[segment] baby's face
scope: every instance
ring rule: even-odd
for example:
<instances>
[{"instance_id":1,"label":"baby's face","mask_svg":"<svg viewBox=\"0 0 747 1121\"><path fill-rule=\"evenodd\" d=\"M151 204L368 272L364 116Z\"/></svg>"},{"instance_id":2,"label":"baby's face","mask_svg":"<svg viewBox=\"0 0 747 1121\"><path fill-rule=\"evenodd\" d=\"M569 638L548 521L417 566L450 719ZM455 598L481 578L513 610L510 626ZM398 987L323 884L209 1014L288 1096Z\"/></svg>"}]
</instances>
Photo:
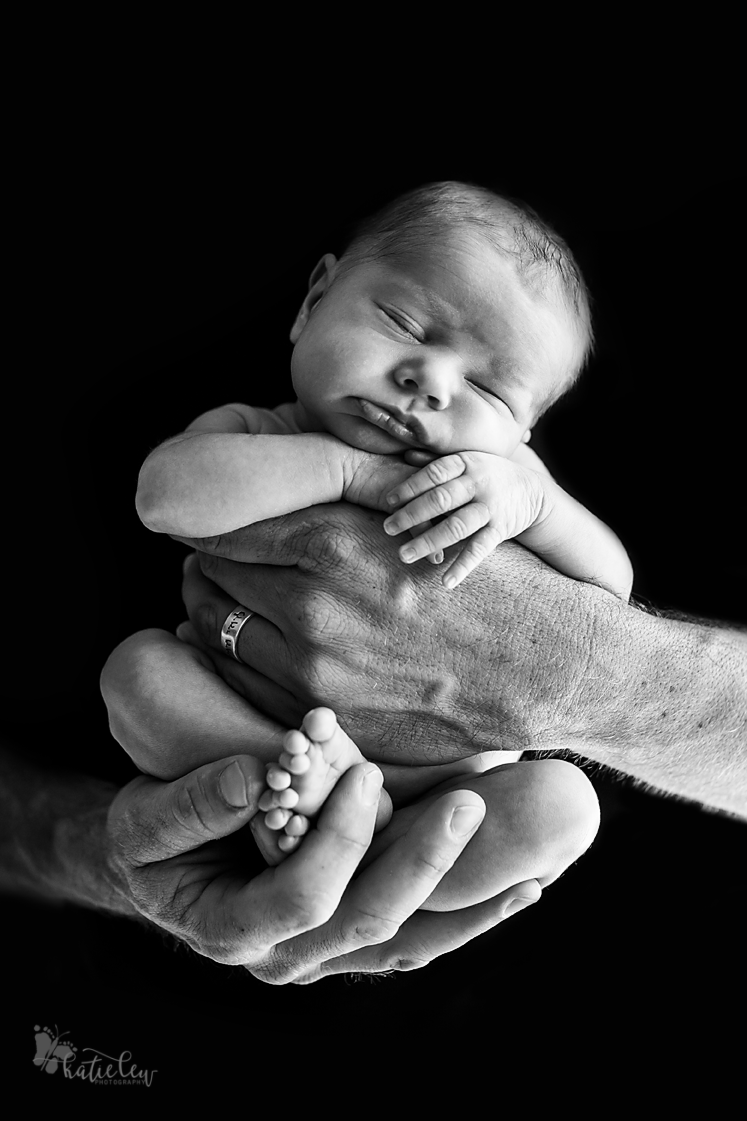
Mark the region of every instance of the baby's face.
<instances>
[{"instance_id":1,"label":"baby's face","mask_svg":"<svg viewBox=\"0 0 747 1121\"><path fill-rule=\"evenodd\" d=\"M338 263L329 255L317 269L318 276L293 328L292 377L308 429L328 431L354 447L383 454L400 453L408 448L421 448L441 454L462 450L477 450L510 457L547 400L566 380L578 352L578 343L565 313L542 298L529 295L517 277L513 265L478 237L454 232L427 249L415 252L405 260L363 263L336 277Z\"/></svg>"}]
</instances>

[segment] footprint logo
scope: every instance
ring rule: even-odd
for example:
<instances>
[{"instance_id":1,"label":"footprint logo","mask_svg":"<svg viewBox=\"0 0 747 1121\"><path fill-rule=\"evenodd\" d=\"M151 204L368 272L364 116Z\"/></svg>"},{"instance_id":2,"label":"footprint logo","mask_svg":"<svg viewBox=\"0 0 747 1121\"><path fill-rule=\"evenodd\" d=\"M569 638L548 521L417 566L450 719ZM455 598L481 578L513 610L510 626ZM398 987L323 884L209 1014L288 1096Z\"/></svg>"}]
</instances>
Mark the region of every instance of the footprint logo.
<instances>
[{"instance_id":1,"label":"footprint logo","mask_svg":"<svg viewBox=\"0 0 747 1121\"><path fill-rule=\"evenodd\" d=\"M56 1072L60 1062L73 1057L75 1053L75 1048L70 1046L66 1043L60 1043L61 1037L68 1033L59 1033L56 1027L54 1038L51 1034L51 1030L46 1025L43 1029L38 1025L34 1025L36 1053L33 1060L34 1064L40 1067L50 1074Z\"/></svg>"}]
</instances>

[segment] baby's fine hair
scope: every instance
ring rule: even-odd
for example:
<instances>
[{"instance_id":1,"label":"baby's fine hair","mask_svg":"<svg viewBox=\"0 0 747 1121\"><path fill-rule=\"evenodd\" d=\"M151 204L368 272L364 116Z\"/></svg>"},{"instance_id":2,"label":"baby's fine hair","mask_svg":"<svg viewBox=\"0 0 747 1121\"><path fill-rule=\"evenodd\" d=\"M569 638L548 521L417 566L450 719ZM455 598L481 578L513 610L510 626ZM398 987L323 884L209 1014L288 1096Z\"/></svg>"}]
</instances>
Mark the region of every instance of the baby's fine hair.
<instances>
[{"instance_id":1,"label":"baby's fine hair","mask_svg":"<svg viewBox=\"0 0 747 1121\"><path fill-rule=\"evenodd\" d=\"M557 294L570 317L579 338L578 359L563 388L568 389L580 375L594 349L590 295L579 267L568 245L533 208L521 200L500 195L484 186L458 181L442 181L423 185L404 193L355 225L349 235L340 263L344 271L364 261L401 258L409 252L421 248L449 230L460 227L473 230L500 253L512 258L521 280L531 292Z\"/></svg>"}]
</instances>

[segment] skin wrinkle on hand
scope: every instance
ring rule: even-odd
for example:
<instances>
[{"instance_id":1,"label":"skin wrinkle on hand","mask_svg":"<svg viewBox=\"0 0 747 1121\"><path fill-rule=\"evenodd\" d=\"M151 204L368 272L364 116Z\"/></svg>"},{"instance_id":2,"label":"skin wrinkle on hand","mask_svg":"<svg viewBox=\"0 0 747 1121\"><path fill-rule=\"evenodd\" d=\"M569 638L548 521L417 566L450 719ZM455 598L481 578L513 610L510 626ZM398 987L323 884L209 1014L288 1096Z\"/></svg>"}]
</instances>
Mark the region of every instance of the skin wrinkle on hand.
<instances>
[{"instance_id":1,"label":"skin wrinkle on hand","mask_svg":"<svg viewBox=\"0 0 747 1121\"><path fill-rule=\"evenodd\" d=\"M399 571L398 611L392 612L390 558L382 545L381 514L344 504L305 511L300 521L304 545L300 560L295 516L288 516L283 535L278 524L253 526L249 540L239 531L223 544L230 556L252 562L303 566L323 587L332 583L348 629L365 648L367 667L349 642L328 644L313 650L313 678L320 702L335 706L344 727L367 757L382 764L445 761L496 749L563 750L624 773L649 787L706 803L728 812L743 813L741 744L736 731L744 717L742 636L724 627L648 613L582 581L573 581L549 568L515 542L504 543L449 600L428 564ZM331 528L337 540L344 529L354 543L351 558L366 557L364 580L361 563L315 569L314 555L330 555L329 548L313 542ZM438 661L438 675L455 686L442 691L439 711L426 711L425 698L434 681L423 681L423 666ZM291 673L309 679L309 638L289 629L285 639L301 651L301 663ZM682 696L679 705L664 705L657 691L673 680ZM283 575L284 608L305 589ZM701 775L699 761L704 751L710 758L709 773ZM392 727L402 739L394 743Z\"/></svg>"}]
</instances>

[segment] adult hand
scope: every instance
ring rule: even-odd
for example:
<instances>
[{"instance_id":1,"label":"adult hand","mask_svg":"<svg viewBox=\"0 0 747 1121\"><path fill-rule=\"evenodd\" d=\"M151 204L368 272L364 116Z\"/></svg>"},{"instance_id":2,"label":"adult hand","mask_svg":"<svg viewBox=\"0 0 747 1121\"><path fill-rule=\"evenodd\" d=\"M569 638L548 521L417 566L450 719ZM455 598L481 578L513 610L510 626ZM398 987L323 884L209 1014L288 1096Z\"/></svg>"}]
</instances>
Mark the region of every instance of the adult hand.
<instances>
[{"instance_id":1,"label":"adult hand","mask_svg":"<svg viewBox=\"0 0 747 1121\"><path fill-rule=\"evenodd\" d=\"M513 542L502 545L452 593L442 587L437 569L425 564L403 566L377 512L342 503L308 509L215 539L187 542L200 550L199 565L189 566L183 592L191 622L182 636L212 651L217 670L230 686L271 717L290 723L316 704L330 705L368 758L411 764L445 762L492 749L570 749L661 789L747 815L747 643L737 628L652 615L626 604L593 585L568 579ZM219 655L221 622L238 601L256 613L240 632L239 653L244 665Z\"/></svg>"},{"instance_id":2,"label":"adult hand","mask_svg":"<svg viewBox=\"0 0 747 1121\"><path fill-rule=\"evenodd\" d=\"M460 587L450 593L442 586L438 570L426 564L406 566L397 557L398 544L383 532L381 514L342 503L313 508L195 544L200 561L186 566L183 594L192 627L179 635L208 649L227 683L263 712L290 725L317 703L331 706L367 758L390 763L445 763L484 751L562 746L557 735L570 700L579 695L598 613L618 611L616 602L603 591L566 579L517 545L503 545ZM221 622L238 601L256 613L240 632L238 651L244 665L220 655ZM559 616L574 619L574 629L559 642L555 628Z\"/></svg>"},{"instance_id":3,"label":"adult hand","mask_svg":"<svg viewBox=\"0 0 747 1121\"><path fill-rule=\"evenodd\" d=\"M490 901L455 913L417 911L478 829L485 811L481 798L469 790L446 794L420 817L410 831L352 879L370 842L382 775L372 764L361 764L346 772L328 799L315 827L298 850L277 867L253 875L251 863L252 842L242 830L254 815L264 784L263 766L247 755L210 763L170 784L140 776L118 793L108 814L111 861L138 913L187 943L197 952L219 962L246 967L256 978L273 984L308 983L333 973L402 970L420 967L487 930L541 896L536 880L520 884Z\"/></svg>"}]
</instances>

